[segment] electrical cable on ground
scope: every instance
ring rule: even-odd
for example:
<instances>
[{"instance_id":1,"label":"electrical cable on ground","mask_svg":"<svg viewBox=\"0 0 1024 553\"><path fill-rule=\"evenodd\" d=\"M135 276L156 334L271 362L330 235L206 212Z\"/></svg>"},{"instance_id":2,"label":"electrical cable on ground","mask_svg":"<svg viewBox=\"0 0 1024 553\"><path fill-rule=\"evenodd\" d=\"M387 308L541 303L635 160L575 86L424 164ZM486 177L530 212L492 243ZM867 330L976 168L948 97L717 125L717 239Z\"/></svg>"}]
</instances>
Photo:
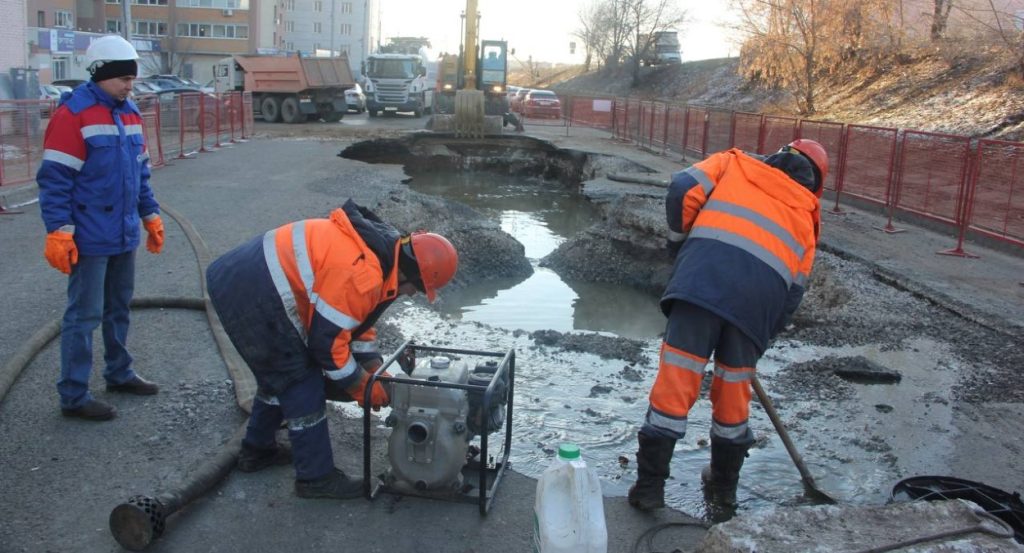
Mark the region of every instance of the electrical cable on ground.
<instances>
[{"instance_id":1,"label":"electrical cable on ground","mask_svg":"<svg viewBox=\"0 0 1024 553\"><path fill-rule=\"evenodd\" d=\"M644 531L635 541L632 549L632 553L644 553L641 549L641 543L646 547L646 553L659 553L654 550L653 541L657 534L666 529L674 527L698 527L707 530L711 526L703 521L693 520L695 521L686 521L662 523L653 526ZM684 553L679 548L668 553Z\"/></svg>"}]
</instances>

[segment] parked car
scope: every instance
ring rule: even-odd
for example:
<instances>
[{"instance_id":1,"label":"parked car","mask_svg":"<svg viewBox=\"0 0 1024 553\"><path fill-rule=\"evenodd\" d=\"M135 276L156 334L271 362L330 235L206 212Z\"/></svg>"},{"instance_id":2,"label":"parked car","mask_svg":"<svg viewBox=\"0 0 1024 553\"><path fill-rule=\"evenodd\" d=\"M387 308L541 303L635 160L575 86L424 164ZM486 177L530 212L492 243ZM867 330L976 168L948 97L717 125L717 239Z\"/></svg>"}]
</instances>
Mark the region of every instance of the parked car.
<instances>
[{"instance_id":1,"label":"parked car","mask_svg":"<svg viewBox=\"0 0 1024 553\"><path fill-rule=\"evenodd\" d=\"M546 90L533 90L526 94L522 102L522 113L527 117L547 117L560 118L562 114L560 101L558 97L554 92Z\"/></svg>"},{"instance_id":2,"label":"parked car","mask_svg":"<svg viewBox=\"0 0 1024 553\"><path fill-rule=\"evenodd\" d=\"M51 84L57 86L67 86L73 89L86 82L86 80L80 79L60 79L52 82Z\"/></svg>"},{"instance_id":3,"label":"parked car","mask_svg":"<svg viewBox=\"0 0 1024 553\"><path fill-rule=\"evenodd\" d=\"M346 90L345 94L347 105L347 109L350 111L354 110L358 113L363 113L366 109L366 97L360 85L357 83L354 87Z\"/></svg>"},{"instance_id":4,"label":"parked car","mask_svg":"<svg viewBox=\"0 0 1024 553\"><path fill-rule=\"evenodd\" d=\"M39 100L47 100L50 102L45 102L40 105L40 117L50 117L50 104L55 105L59 100L62 92L56 87L52 85L39 85Z\"/></svg>"},{"instance_id":5,"label":"parked car","mask_svg":"<svg viewBox=\"0 0 1024 553\"><path fill-rule=\"evenodd\" d=\"M215 94L204 93L192 88L174 88L158 90L152 93L141 96L135 99L136 104L140 110L145 111L153 108L153 102L158 102L160 111L161 125L166 128L177 128L182 117L181 108L184 102L186 122L186 128L197 129L200 123L198 98L203 97L204 109L202 118L205 128L209 131L215 128L217 114L216 113L218 98ZM228 106L225 102L221 104L221 119L226 121ZM178 99L183 93L187 96L184 101Z\"/></svg>"},{"instance_id":6,"label":"parked car","mask_svg":"<svg viewBox=\"0 0 1024 553\"><path fill-rule=\"evenodd\" d=\"M153 94L160 90L160 88L152 84L137 80L133 84L133 94L136 98L142 96L149 94Z\"/></svg>"},{"instance_id":7,"label":"parked car","mask_svg":"<svg viewBox=\"0 0 1024 553\"><path fill-rule=\"evenodd\" d=\"M510 109L515 112L521 112L523 100L527 94L532 90L528 88L520 88L515 95L510 98Z\"/></svg>"},{"instance_id":8,"label":"parked car","mask_svg":"<svg viewBox=\"0 0 1024 553\"><path fill-rule=\"evenodd\" d=\"M161 89L175 89L186 88L194 90L198 90L201 88L198 84L174 75L151 75L136 80L149 84L157 86Z\"/></svg>"}]
</instances>

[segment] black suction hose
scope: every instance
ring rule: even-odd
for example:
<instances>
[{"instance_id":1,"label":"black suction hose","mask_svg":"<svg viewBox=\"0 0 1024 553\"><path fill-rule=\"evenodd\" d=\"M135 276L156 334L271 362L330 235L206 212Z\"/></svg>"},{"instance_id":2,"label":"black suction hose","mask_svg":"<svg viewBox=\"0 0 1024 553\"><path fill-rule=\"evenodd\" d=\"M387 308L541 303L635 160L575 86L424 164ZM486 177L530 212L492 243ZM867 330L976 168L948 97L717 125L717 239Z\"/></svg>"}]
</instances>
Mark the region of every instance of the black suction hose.
<instances>
[{"instance_id":1,"label":"black suction hose","mask_svg":"<svg viewBox=\"0 0 1024 553\"><path fill-rule=\"evenodd\" d=\"M190 478L154 497L136 495L114 508L109 519L111 533L121 546L132 551L142 551L163 533L166 519L186 505L218 484L234 467L246 426L244 422L217 454L190 473ZM204 241L191 224L173 209L162 205L162 210L173 218L185 233L197 258L203 298L171 297L136 297L131 303L131 308L180 308L206 311L214 337L234 385L237 403L246 413L250 412L256 388L255 381L247 366L231 343L209 300L205 284L205 270L210 261L210 255ZM58 319L41 326L0 369L0 403L4 398L16 379L46 345L60 334L62 320Z\"/></svg>"}]
</instances>

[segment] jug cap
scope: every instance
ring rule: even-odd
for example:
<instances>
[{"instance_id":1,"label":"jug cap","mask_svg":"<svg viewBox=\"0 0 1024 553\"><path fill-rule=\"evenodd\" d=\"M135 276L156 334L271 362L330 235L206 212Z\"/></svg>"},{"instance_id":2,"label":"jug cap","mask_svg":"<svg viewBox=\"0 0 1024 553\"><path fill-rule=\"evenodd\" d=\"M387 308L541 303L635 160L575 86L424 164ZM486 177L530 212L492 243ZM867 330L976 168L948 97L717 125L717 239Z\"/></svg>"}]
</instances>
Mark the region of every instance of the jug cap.
<instances>
[{"instance_id":1,"label":"jug cap","mask_svg":"<svg viewBox=\"0 0 1024 553\"><path fill-rule=\"evenodd\" d=\"M570 460L580 458L580 449L578 445L570 443L564 443L559 445L558 454L560 458Z\"/></svg>"}]
</instances>

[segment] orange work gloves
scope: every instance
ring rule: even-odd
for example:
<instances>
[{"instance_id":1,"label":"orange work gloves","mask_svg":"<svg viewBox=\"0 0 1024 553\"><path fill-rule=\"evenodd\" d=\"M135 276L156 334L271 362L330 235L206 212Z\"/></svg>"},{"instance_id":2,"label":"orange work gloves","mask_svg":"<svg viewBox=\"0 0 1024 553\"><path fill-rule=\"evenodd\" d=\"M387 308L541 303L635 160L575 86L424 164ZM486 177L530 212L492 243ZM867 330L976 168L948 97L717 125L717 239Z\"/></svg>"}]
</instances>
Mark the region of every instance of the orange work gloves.
<instances>
[{"instance_id":1,"label":"orange work gloves","mask_svg":"<svg viewBox=\"0 0 1024 553\"><path fill-rule=\"evenodd\" d=\"M78 262L78 251L73 238L73 233L58 229L48 234L46 238L44 254L49 264L58 270L65 274L70 274L72 266Z\"/></svg>"},{"instance_id":2,"label":"orange work gloves","mask_svg":"<svg viewBox=\"0 0 1024 553\"><path fill-rule=\"evenodd\" d=\"M371 407L376 411L381 407L389 405L389 397L381 381L375 381L371 393ZM365 388L371 375L368 371L363 371L361 377L358 382L347 389L349 395L355 399L360 407L364 407L364 400ZM385 371L382 376L390 377L391 375Z\"/></svg>"},{"instance_id":3,"label":"orange work gloves","mask_svg":"<svg viewBox=\"0 0 1024 553\"><path fill-rule=\"evenodd\" d=\"M158 254L161 252L164 242L164 227L161 219L159 215L153 215L143 221L143 225L148 234L146 245L147 250L151 253Z\"/></svg>"}]
</instances>

